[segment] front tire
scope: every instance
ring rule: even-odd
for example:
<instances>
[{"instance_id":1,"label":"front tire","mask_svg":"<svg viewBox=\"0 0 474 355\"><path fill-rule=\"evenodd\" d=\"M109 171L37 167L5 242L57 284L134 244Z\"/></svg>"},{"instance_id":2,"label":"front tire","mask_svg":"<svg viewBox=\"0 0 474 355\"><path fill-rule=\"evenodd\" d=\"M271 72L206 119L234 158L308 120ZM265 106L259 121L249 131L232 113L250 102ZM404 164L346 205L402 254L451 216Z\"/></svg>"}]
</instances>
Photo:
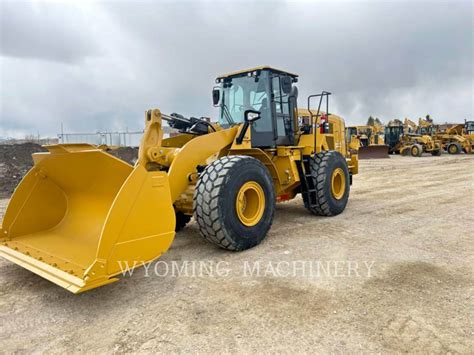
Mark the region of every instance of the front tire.
<instances>
[{"instance_id":1,"label":"front tire","mask_svg":"<svg viewBox=\"0 0 474 355\"><path fill-rule=\"evenodd\" d=\"M415 144L411 147L410 151L412 156L415 157L421 157L423 152L423 147L419 144Z\"/></svg>"},{"instance_id":2,"label":"front tire","mask_svg":"<svg viewBox=\"0 0 474 355\"><path fill-rule=\"evenodd\" d=\"M247 156L225 156L208 165L201 174L197 183L194 196L194 215L200 230L200 234L208 241L224 249L238 251L249 249L259 244L265 237L273 221L276 200L272 178L267 168L257 159Z\"/></svg>"},{"instance_id":3,"label":"front tire","mask_svg":"<svg viewBox=\"0 0 474 355\"><path fill-rule=\"evenodd\" d=\"M350 178L347 163L344 157L338 151L325 151L317 154L311 159L310 164L311 173L316 190L317 196L317 205L307 208L314 214L322 216L334 216L343 212L348 202L350 189Z\"/></svg>"}]
</instances>

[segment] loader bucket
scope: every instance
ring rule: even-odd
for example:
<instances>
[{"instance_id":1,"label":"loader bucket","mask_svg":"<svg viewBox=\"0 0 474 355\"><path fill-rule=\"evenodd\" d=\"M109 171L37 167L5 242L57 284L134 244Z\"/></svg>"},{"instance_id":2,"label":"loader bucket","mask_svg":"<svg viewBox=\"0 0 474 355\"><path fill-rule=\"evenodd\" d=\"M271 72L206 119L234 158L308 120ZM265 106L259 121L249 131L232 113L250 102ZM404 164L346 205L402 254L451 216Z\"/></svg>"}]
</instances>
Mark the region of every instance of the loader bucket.
<instances>
[{"instance_id":1,"label":"loader bucket","mask_svg":"<svg viewBox=\"0 0 474 355\"><path fill-rule=\"evenodd\" d=\"M23 179L15 191L7 208L0 231L0 255L13 262L73 292L77 293L119 280L115 277L129 269L140 266L157 258L168 249L174 237L175 223L175 214L171 198L167 173L158 171L147 171L140 163L134 167L90 145L48 145L49 152L33 154L35 165Z\"/></svg>"},{"instance_id":2,"label":"loader bucket","mask_svg":"<svg viewBox=\"0 0 474 355\"><path fill-rule=\"evenodd\" d=\"M389 147L386 145L371 145L367 146L359 147L358 154L359 159L374 159L389 158L389 154L388 153Z\"/></svg>"}]
</instances>

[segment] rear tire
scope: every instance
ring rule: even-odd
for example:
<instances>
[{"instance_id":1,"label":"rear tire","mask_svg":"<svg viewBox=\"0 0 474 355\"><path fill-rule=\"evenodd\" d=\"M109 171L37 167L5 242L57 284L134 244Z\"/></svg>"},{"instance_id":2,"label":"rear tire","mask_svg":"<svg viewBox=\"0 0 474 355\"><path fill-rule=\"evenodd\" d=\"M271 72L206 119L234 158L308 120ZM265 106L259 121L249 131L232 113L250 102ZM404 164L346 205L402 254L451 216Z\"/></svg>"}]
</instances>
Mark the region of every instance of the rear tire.
<instances>
[{"instance_id":1,"label":"rear tire","mask_svg":"<svg viewBox=\"0 0 474 355\"><path fill-rule=\"evenodd\" d=\"M325 151L317 154L312 158L310 163L311 173L317 193L317 205L308 209L314 214L322 216L334 216L343 212L347 204L350 190L350 178L347 163L344 157L338 151Z\"/></svg>"},{"instance_id":2,"label":"rear tire","mask_svg":"<svg viewBox=\"0 0 474 355\"><path fill-rule=\"evenodd\" d=\"M459 154L461 150L461 147L456 143L451 143L447 146L447 150L449 154Z\"/></svg>"},{"instance_id":3,"label":"rear tire","mask_svg":"<svg viewBox=\"0 0 474 355\"><path fill-rule=\"evenodd\" d=\"M249 156L225 156L208 165L201 174L197 183L194 196L194 215L200 230L200 234L208 241L224 249L237 251L249 249L259 244L265 237L272 224L275 211L275 204L276 200L272 178L267 168L258 160Z\"/></svg>"}]
</instances>

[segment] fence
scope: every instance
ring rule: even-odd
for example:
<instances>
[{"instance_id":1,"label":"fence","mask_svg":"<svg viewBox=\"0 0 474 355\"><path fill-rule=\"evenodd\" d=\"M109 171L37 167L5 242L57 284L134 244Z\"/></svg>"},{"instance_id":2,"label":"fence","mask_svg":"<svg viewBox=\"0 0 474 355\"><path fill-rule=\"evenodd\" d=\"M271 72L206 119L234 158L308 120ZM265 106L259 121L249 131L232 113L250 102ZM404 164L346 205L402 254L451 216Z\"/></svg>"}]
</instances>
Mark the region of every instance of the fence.
<instances>
[{"instance_id":1,"label":"fence","mask_svg":"<svg viewBox=\"0 0 474 355\"><path fill-rule=\"evenodd\" d=\"M143 131L138 131L130 132L107 132L85 133L64 133L58 134L59 143L87 143L96 145L121 146L126 146L135 147L139 146ZM170 132L170 127L162 126L166 137Z\"/></svg>"}]
</instances>

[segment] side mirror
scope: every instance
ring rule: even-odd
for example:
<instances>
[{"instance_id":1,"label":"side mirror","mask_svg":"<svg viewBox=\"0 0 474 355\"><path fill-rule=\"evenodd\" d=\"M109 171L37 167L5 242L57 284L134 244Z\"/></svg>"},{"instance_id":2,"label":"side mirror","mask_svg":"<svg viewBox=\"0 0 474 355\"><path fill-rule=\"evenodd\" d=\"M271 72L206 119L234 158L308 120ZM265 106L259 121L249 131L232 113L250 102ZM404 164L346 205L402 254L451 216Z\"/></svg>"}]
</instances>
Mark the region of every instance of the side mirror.
<instances>
[{"instance_id":1,"label":"side mirror","mask_svg":"<svg viewBox=\"0 0 474 355\"><path fill-rule=\"evenodd\" d=\"M214 88L216 89L213 89L212 93L213 105L216 106L219 104L220 96L220 90L218 88Z\"/></svg>"},{"instance_id":2,"label":"side mirror","mask_svg":"<svg viewBox=\"0 0 474 355\"><path fill-rule=\"evenodd\" d=\"M251 123L261 118L261 114L259 111L251 110L246 110L244 113L244 118L245 122L247 122Z\"/></svg>"},{"instance_id":3,"label":"side mirror","mask_svg":"<svg viewBox=\"0 0 474 355\"><path fill-rule=\"evenodd\" d=\"M261 114L259 111L251 110L246 110L244 113L244 123L241 130L239 134L236 138L236 143L240 145L242 143L246 133L251 124L261 118Z\"/></svg>"},{"instance_id":4,"label":"side mirror","mask_svg":"<svg viewBox=\"0 0 474 355\"><path fill-rule=\"evenodd\" d=\"M298 97L298 88L296 86L292 86L290 94L290 97L292 97L296 100Z\"/></svg>"},{"instance_id":5,"label":"side mirror","mask_svg":"<svg viewBox=\"0 0 474 355\"><path fill-rule=\"evenodd\" d=\"M281 77L281 85L283 93L288 94L290 94L291 93L292 81L291 77L287 76L283 76L285 77Z\"/></svg>"}]
</instances>

